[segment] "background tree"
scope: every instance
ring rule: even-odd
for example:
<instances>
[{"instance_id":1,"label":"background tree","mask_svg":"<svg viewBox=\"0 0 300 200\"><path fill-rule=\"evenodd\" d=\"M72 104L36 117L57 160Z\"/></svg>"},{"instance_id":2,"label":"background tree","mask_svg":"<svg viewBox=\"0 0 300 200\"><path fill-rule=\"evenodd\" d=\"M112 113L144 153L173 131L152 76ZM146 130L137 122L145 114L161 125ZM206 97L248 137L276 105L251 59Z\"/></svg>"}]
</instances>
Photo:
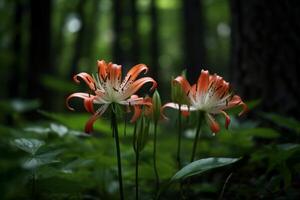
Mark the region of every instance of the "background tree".
<instances>
[{"instance_id":1,"label":"background tree","mask_svg":"<svg viewBox=\"0 0 300 200\"><path fill-rule=\"evenodd\" d=\"M184 27L184 40L183 38L184 46L184 60L185 66L183 66L187 69L188 79L193 82L198 78L199 71L205 63L205 53L204 42L203 21L203 17L202 0L188 0L190 1L182 0L183 5Z\"/></svg>"},{"instance_id":2,"label":"background tree","mask_svg":"<svg viewBox=\"0 0 300 200\"><path fill-rule=\"evenodd\" d=\"M151 25L151 29L150 34L151 40L150 47L151 61L152 75L156 81L157 80L160 84L159 69L159 60L158 62L159 56L159 34L158 36L159 30L159 25L157 9L157 5L156 0L151 0L150 5L150 11Z\"/></svg>"},{"instance_id":3,"label":"background tree","mask_svg":"<svg viewBox=\"0 0 300 200\"><path fill-rule=\"evenodd\" d=\"M21 59L22 31L22 16L24 13L24 3L20 0L16 0L14 7L13 28L14 34L12 42L12 51L14 55L13 63L12 61L11 66L11 71L8 82L9 82L10 87L11 87L8 92L10 97L12 98L20 96L21 76L22 68Z\"/></svg>"},{"instance_id":4,"label":"background tree","mask_svg":"<svg viewBox=\"0 0 300 200\"><path fill-rule=\"evenodd\" d=\"M296 0L284 1L278 0L270 2L265 0L255 0L249 1L235 0L231 0L232 24L232 49L231 72L234 84L245 99L262 99L262 109L266 111L277 112L285 114L290 114L299 117L300 113L299 103L300 99L299 86L300 88L299 77L299 71L300 61L299 57L300 47L300 2Z\"/></svg>"},{"instance_id":5,"label":"background tree","mask_svg":"<svg viewBox=\"0 0 300 200\"><path fill-rule=\"evenodd\" d=\"M38 0L30 0L30 26L29 49L29 54L27 76L28 81L26 93L28 98L41 98L44 105L48 105L50 99L48 96L49 92L41 83L42 76L45 74L50 74L53 72L53 68L51 60L51 4L51 0L40 1Z\"/></svg>"}]
</instances>

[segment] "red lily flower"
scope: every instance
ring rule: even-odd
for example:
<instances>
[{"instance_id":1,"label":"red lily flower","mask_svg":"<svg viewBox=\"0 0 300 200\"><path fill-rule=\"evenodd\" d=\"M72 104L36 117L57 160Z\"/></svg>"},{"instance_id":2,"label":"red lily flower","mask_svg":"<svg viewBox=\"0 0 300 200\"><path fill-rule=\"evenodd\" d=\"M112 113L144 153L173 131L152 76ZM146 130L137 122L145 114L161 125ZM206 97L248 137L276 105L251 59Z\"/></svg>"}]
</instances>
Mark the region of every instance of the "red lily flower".
<instances>
[{"instance_id":1,"label":"red lily flower","mask_svg":"<svg viewBox=\"0 0 300 200\"><path fill-rule=\"evenodd\" d=\"M205 117L213 133L217 133L220 129L219 124L215 120L213 115L222 113L225 117L225 126L227 129L230 123L230 118L225 110L238 106L243 106L243 111L238 115L241 115L248 110L247 106L241 99L238 95L233 95L230 90L230 85L221 77L215 74L211 76L208 71L202 70L197 82L197 83L191 86L187 80L183 76L179 76L173 81L180 85L187 97L188 105L184 104L180 106L181 111L185 114L191 111L202 111L205 113ZM170 107L175 109L179 109L179 104L170 102L164 105L163 108Z\"/></svg>"},{"instance_id":2,"label":"red lily flower","mask_svg":"<svg viewBox=\"0 0 300 200\"><path fill-rule=\"evenodd\" d=\"M150 103L141 98L133 94L136 92L146 83L151 82L152 86L151 90L155 89L157 85L155 80L149 77L145 77L138 79L137 78L141 72L147 73L148 67L143 64L139 64L131 68L127 74L122 82L121 81L122 76L121 65L111 63L107 63L102 60L98 62L98 72L95 77L93 74L92 76L84 72L78 74L73 77L73 79L76 83L80 83L79 77L84 81L93 92L95 94L83 93L74 93L69 96L66 100L67 106L70 110L75 110L69 106L69 100L75 97L80 98L84 100L84 106L87 111L93 114L86 124L85 129L87 133L91 132L93 124L107 109L111 103L115 103L128 106L128 107L133 106L134 107L140 105L147 105ZM136 108L135 112L131 121L135 121L139 117L140 113ZM94 104L99 104L100 106L95 112L94 110Z\"/></svg>"}]
</instances>

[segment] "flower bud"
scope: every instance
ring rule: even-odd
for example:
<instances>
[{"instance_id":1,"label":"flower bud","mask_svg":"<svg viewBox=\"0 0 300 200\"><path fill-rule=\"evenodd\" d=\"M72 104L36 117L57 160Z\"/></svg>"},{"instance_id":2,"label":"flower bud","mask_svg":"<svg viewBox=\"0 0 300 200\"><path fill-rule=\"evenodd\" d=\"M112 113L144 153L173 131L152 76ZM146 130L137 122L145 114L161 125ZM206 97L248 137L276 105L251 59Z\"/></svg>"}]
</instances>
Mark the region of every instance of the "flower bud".
<instances>
[{"instance_id":1,"label":"flower bud","mask_svg":"<svg viewBox=\"0 0 300 200\"><path fill-rule=\"evenodd\" d=\"M156 122L160 119L161 111L161 101L159 93L156 89L155 91L152 98L153 114L153 118L155 122L156 120Z\"/></svg>"},{"instance_id":2,"label":"flower bud","mask_svg":"<svg viewBox=\"0 0 300 200\"><path fill-rule=\"evenodd\" d=\"M148 119L144 116L143 116L135 123L137 123L134 132L134 151L136 152L140 152L143 150L147 143L149 135L150 124L150 120Z\"/></svg>"},{"instance_id":3,"label":"flower bud","mask_svg":"<svg viewBox=\"0 0 300 200\"><path fill-rule=\"evenodd\" d=\"M186 95L181 86L177 82L173 81L172 80L171 87L171 98L172 102L179 104L188 104L188 100Z\"/></svg>"}]
</instances>

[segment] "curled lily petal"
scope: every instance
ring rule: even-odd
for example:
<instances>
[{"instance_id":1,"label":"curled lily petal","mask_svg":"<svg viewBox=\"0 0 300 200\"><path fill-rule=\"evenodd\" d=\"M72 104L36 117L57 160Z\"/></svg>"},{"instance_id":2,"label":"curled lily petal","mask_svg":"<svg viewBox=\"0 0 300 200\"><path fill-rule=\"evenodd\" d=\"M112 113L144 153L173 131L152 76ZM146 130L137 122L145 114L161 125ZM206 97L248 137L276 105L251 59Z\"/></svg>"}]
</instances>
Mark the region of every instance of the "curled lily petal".
<instances>
[{"instance_id":1,"label":"curled lily petal","mask_svg":"<svg viewBox=\"0 0 300 200\"><path fill-rule=\"evenodd\" d=\"M148 67L146 65L142 64L137 64L139 65L136 65L130 69L126 76L124 80L124 83L131 82L129 81L134 81L139 75L140 73L144 71L144 74L148 72Z\"/></svg>"},{"instance_id":2,"label":"curled lily petal","mask_svg":"<svg viewBox=\"0 0 300 200\"><path fill-rule=\"evenodd\" d=\"M100 60L97 61L98 68L98 72L99 78L103 81L106 79L107 75L107 65L105 61L103 60L98 61Z\"/></svg>"},{"instance_id":3,"label":"curled lily petal","mask_svg":"<svg viewBox=\"0 0 300 200\"><path fill-rule=\"evenodd\" d=\"M136 92L145 84L149 82L153 83L152 84L152 86L150 90L154 90L157 86L157 84L155 80L149 77L144 77L142 78L141 78L132 83L127 89L122 96L125 100L127 98Z\"/></svg>"},{"instance_id":4,"label":"curled lily petal","mask_svg":"<svg viewBox=\"0 0 300 200\"><path fill-rule=\"evenodd\" d=\"M218 133L220 129L220 126L219 125L215 120L210 114L207 114L207 121L209 125L212 132L214 133Z\"/></svg>"},{"instance_id":5,"label":"curled lily petal","mask_svg":"<svg viewBox=\"0 0 300 200\"><path fill-rule=\"evenodd\" d=\"M234 95L228 103L227 107L226 108L226 109L231 108L236 106L240 106L241 105L243 107L241 112L239 113L239 117L240 116L248 111L248 107L247 106L241 99L238 95Z\"/></svg>"},{"instance_id":6,"label":"curled lily petal","mask_svg":"<svg viewBox=\"0 0 300 200\"><path fill-rule=\"evenodd\" d=\"M198 90L200 94L202 94L206 92L207 92L208 87L209 83L209 72L206 70L202 70L197 83L197 92Z\"/></svg>"},{"instance_id":7,"label":"curled lily petal","mask_svg":"<svg viewBox=\"0 0 300 200\"><path fill-rule=\"evenodd\" d=\"M225 111L221 111L221 112L225 117L225 127L227 130L230 123L231 120L229 116Z\"/></svg>"},{"instance_id":8,"label":"curled lily petal","mask_svg":"<svg viewBox=\"0 0 300 200\"><path fill-rule=\"evenodd\" d=\"M182 111L190 111L190 108L186 105L178 105L180 104L169 102L171 103L165 103L167 104L163 105L163 109L167 108L167 107L179 110L180 109Z\"/></svg>"},{"instance_id":9,"label":"curled lily petal","mask_svg":"<svg viewBox=\"0 0 300 200\"><path fill-rule=\"evenodd\" d=\"M67 108L73 111L74 111L74 107L73 109L69 104L69 100L72 98L77 97L75 98L80 98L84 100L84 104L87 111L89 112L93 112L93 109L91 104L93 103L93 99L96 97L87 93L74 93L70 95L69 95L66 100L66 104Z\"/></svg>"},{"instance_id":10,"label":"curled lily petal","mask_svg":"<svg viewBox=\"0 0 300 200\"><path fill-rule=\"evenodd\" d=\"M167 119L167 118L163 113L164 109L167 108L171 108L179 110L179 108L183 116L186 116L184 117L188 116L190 111L192 111L196 110L196 108L188 106L189 105L180 105L176 103L169 102L162 106L162 110L161 111L163 118Z\"/></svg>"},{"instance_id":11,"label":"curled lily petal","mask_svg":"<svg viewBox=\"0 0 300 200\"><path fill-rule=\"evenodd\" d=\"M182 88L186 95L187 94L190 92L191 88L191 87L188 81L182 76L179 76L175 78L174 81L175 82L176 82L181 85Z\"/></svg>"},{"instance_id":12,"label":"curled lily petal","mask_svg":"<svg viewBox=\"0 0 300 200\"><path fill-rule=\"evenodd\" d=\"M243 106L242 107L242 111L239 113L239 117L240 116L248 112L249 110L247 105L242 101L239 105Z\"/></svg>"},{"instance_id":13,"label":"curled lily petal","mask_svg":"<svg viewBox=\"0 0 300 200\"><path fill-rule=\"evenodd\" d=\"M87 122L85 126L85 132L88 133L92 132L93 128L93 125L96 120L105 112L109 105L107 104L103 105L92 115L92 116Z\"/></svg>"},{"instance_id":14,"label":"curled lily petal","mask_svg":"<svg viewBox=\"0 0 300 200\"><path fill-rule=\"evenodd\" d=\"M134 115L133 115L131 120L129 121L132 123L136 121L140 116L142 112L141 106L143 105L148 107L146 108L152 107L152 103L148 100L150 99L144 98L140 98L136 95L132 95L135 97L131 97L129 100L131 106L132 105L134 109ZM145 112L149 111L149 109L145 109L147 110ZM147 116L147 113L146 114Z\"/></svg>"},{"instance_id":15,"label":"curled lily petal","mask_svg":"<svg viewBox=\"0 0 300 200\"><path fill-rule=\"evenodd\" d=\"M84 72L80 73L74 76L73 79L76 83L80 83L80 80L78 79L79 77L83 80L84 80L86 84L87 84L90 89L95 90L96 90L95 82L93 78L88 74Z\"/></svg>"},{"instance_id":16,"label":"curled lily petal","mask_svg":"<svg viewBox=\"0 0 300 200\"><path fill-rule=\"evenodd\" d=\"M84 106L87 111L91 113L94 113L94 106L93 105L94 97L90 97L92 98L88 98L84 99Z\"/></svg>"},{"instance_id":17,"label":"curled lily petal","mask_svg":"<svg viewBox=\"0 0 300 200\"><path fill-rule=\"evenodd\" d=\"M109 63L108 68L109 79L112 86L112 87L116 88L120 85L121 77L122 76L121 73L121 65L117 65L115 64Z\"/></svg>"},{"instance_id":18,"label":"curled lily petal","mask_svg":"<svg viewBox=\"0 0 300 200\"><path fill-rule=\"evenodd\" d=\"M130 121L132 123L136 122L137 119L141 116L142 110L140 107L141 106L136 105L134 107L133 105L134 113Z\"/></svg>"}]
</instances>

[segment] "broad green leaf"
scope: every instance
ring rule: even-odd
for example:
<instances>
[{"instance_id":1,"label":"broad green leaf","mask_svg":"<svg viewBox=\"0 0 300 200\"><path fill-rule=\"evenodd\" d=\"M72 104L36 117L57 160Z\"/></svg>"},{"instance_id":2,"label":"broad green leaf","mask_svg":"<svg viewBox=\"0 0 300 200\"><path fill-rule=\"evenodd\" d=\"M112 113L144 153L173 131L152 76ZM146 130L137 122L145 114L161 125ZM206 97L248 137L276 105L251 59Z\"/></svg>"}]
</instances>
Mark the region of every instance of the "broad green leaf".
<instances>
[{"instance_id":1,"label":"broad green leaf","mask_svg":"<svg viewBox=\"0 0 300 200\"><path fill-rule=\"evenodd\" d=\"M242 133L250 136L253 136L261 138L270 138L268 139L276 138L280 136L280 135L281 134L276 131L272 129L268 128L251 128L253 129L249 129L242 131Z\"/></svg>"},{"instance_id":2,"label":"broad green leaf","mask_svg":"<svg viewBox=\"0 0 300 200\"><path fill-rule=\"evenodd\" d=\"M90 116L87 114L70 114L54 113L43 111L39 111L41 114L62 124L67 126L72 129L81 130L83 130L86 123ZM94 129L102 132L110 134L111 132L111 130L110 123L101 119L99 119L94 125ZM53 126L52 129L54 128ZM56 126L55 129L57 128Z\"/></svg>"},{"instance_id":3,"label":"broad green leaf","mask_svg":"<svg viewBox=\"0 0 300 200\"><path fill-rule=\"evenodd\" d=\"M19 139L15 139L12 143L13 145L26 152L32 154L30 155L35 155L35 154L39 148L45 144L45 142L40 140L35 139L31 139L21 138Z\"/></svg>"},{"instance_id":4,"label":"broad green leaf","mask_svg":"<svg viewBox=\"0 0 300 200\"><path fill-rule=\"evenodd\" d=\"M54 123L51 123L50 126L51 130L57 134L57 135L61 137L67 134L68 132L68 128L62 125Z\"/></svg>"},{"instance_id":5,"label":"broad green leaf","mask_svg":"<svg viewBox=\"0 0 300 200\"><path fill-rule=\"evenodd\" d=\"M39 110L39 113L46 117L47 117L69 127L71 129L79 130L83 130L86 123L90 116L91 115L86 114L70 113L66 114L49 112L45 111ZM103 120L103 117L99 118L95 124L94 122L94 130L96 130L102 133L111 134L111 130L110 123L109 121ZM129 136L133 131L133 128L128 124L126 128ZM118 126L119 130L123 130L124 128L124 124L119 122ZM72 135L82 135L82 132L72 132ZM124 137L121 135L120 133L120 137Z\"/></svg>"},{"instance_id":6,"label":"broad green leaf","mask_svg":"<svg viewBox=\"0 0 300 200\"><path fill-rule=\"evenodd\" d=\"M33 169L39 167L43 165L45 165L58 162L60 161L56 159L56 156L60 154L63 151L61 150L56 150L54 151L48 152L41 154L35 155L32 157L28 159L24 162L22 166L26 169Z\"/></svg>"},{"instance_id":7,"label":"broad green leaf","mask_svg":"<svg viewBox=\"0 0 300 200\"><path fill-rule=\"evenodd\" d=\"M224 166L231 164L239 160L239 158L215 158L211 157L213 158L207 158L198 160L191 163L187 165L180 170L171 178L171 182L174 181L181 180L192 176L201 174L209 170Z\"/></svg>"},{"instance_id":8,"label":"broad green leaf","mask_svg":"<svg viewBox=\"0 0 300 200\"><path fill-rule=\"evenodd\" d=\"M0 110L6 112L10 113L12 112L21 113L37 109L40 105L40 103L38 100L34 100L16 99L13 99L9 100L4 100L0 101Z\"/></svg>"},{"instance_id":9,"label":"broad green leaf","mask_svg":"<svg viewBox=\"0 0 300 200\"><path fill-rule=\"evenodd\" d=\"M287 117L285 117L281 115L273 113L262 113L262 116L270 120L276 124L283 127L296 131L298 133L300 133L300 122L293 118Z\"/></svg>"},{"instance_id":10,"label":"broad green leaf","mask_svg":"<svg viewBox=\"0 0 300 200\"><path fill-rule=\"evenodd\" d=\"M74 160L65 165L61 170L63 171L61 172L68 173L73 173L74 169L75 169L86 166L87 165L88 165L94 161L92 160L77 159L75 160Z\"/></svg>"},{"instance_id":11,"label":"broad green leaf","mask_svg":"<svg viewBox=\"0 0 300 200\"><path fill-rule=\"evenodd\" d=\"M50 129L48 127L38 126L29 126L23 129L23 130L27 132L31 132L39 134L46 134L50 132Z\"/></svg>"},{"instance_id":12,"label":"broad green leaf","mask_svg":"<svg viewBox=\"0 0 300 200\"><path fill-rule=\"evenodd\" d=\"M43 159L36 157L32 157L34 158L31 158L25 161L22 165L23 168L28 169L34 169L43 165L47 165L47 164L59 162L58 160L47 159Z\"/></svg>"}]
</instances>

